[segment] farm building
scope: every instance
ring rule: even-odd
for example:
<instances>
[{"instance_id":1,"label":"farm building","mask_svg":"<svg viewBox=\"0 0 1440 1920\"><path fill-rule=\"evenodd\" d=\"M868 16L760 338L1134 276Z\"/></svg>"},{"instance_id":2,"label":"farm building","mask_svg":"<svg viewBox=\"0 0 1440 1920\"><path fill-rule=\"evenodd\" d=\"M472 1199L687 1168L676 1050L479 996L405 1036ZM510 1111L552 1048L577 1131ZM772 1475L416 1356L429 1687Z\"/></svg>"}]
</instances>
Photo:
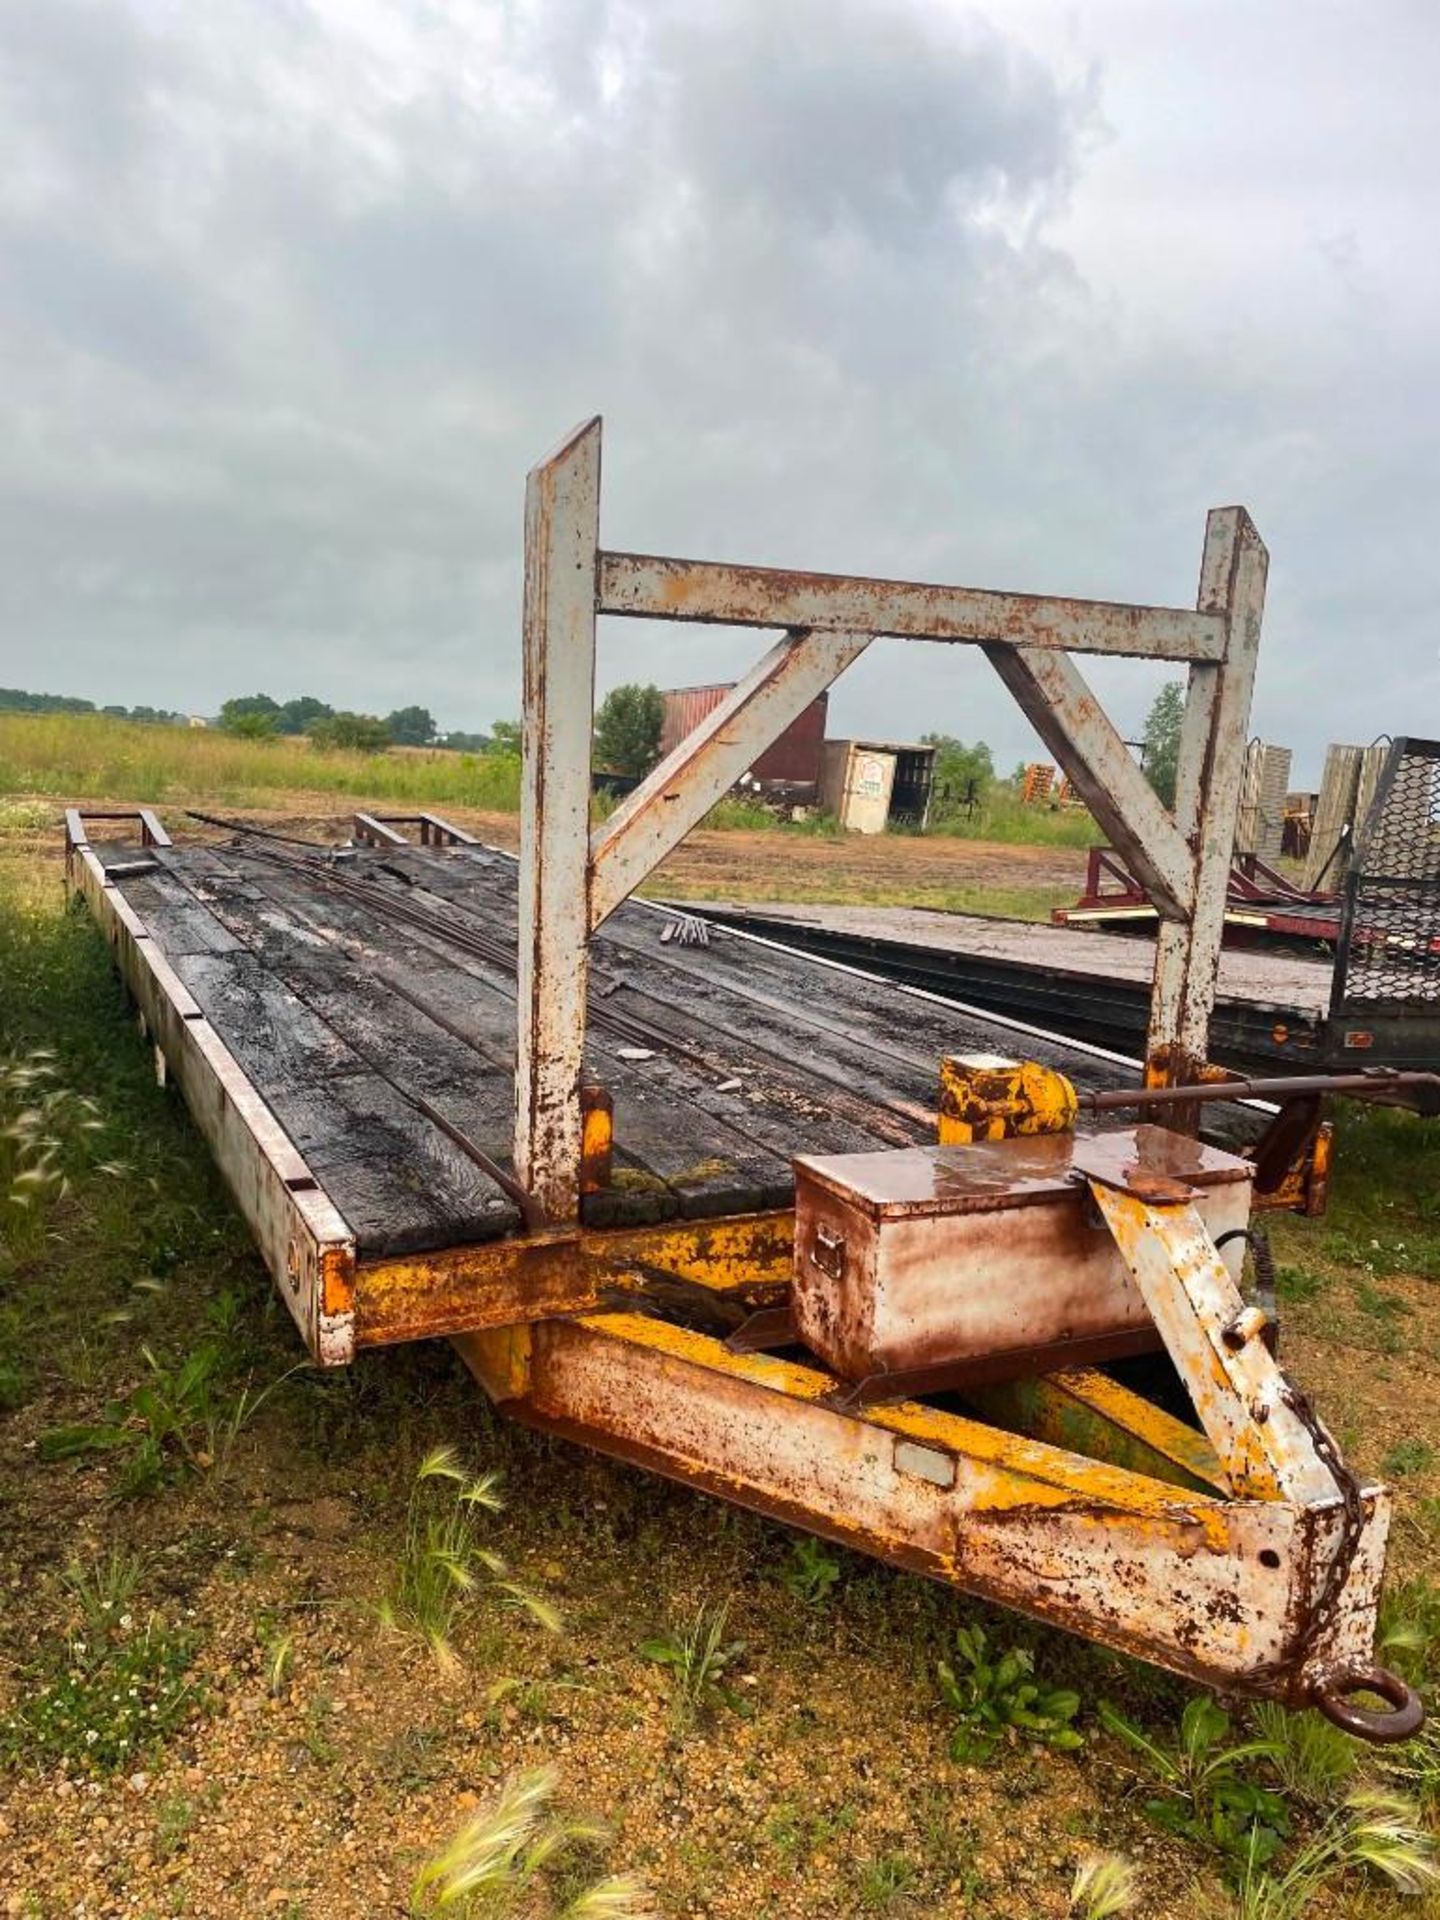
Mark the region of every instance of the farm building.
<instances>
[{"instance_id":1,"label":"farm building","mask_svg":"<svg viewBox=\"0 0 1440 1920\"><path fill-rule=\"evenodd\" d=\"M807 790L795 798L813 798L818 786L827 719L828 693L822 693L762 752L748 772L751 780L763 787ZM661 755L666 756L684 739L733 691L731 682L664 691L665 715L660 744Z\"/></svg>"}]
</instances>

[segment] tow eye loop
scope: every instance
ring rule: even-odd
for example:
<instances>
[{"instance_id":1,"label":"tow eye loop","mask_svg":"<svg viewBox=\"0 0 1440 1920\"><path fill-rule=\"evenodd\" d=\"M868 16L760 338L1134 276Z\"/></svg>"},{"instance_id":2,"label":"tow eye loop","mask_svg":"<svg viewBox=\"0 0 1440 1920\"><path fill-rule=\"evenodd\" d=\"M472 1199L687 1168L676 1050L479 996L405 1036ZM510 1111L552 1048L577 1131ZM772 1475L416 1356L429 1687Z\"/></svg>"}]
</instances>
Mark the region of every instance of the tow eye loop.
<instances>
[{"instance_id":1,"label":"tow eye loop","mask_svg":"<svg viewBox=\"0 0 1440 1920\"><path fill-rule=\"evenodd\" d=\"M1315 1687L1312 1694L1313 1704L1326 1719L1347 1733L1376 1744L1396 1744L1410 1739L1422 1725L1426 1713L1418 1692L1396 1673L1374 1666L1348 1668ZM1354 1703L1352 1696L1362 1692L1377 1695L1387 1703L1390 1711L1381 1711Z\"/></svg>"}]
</instances>

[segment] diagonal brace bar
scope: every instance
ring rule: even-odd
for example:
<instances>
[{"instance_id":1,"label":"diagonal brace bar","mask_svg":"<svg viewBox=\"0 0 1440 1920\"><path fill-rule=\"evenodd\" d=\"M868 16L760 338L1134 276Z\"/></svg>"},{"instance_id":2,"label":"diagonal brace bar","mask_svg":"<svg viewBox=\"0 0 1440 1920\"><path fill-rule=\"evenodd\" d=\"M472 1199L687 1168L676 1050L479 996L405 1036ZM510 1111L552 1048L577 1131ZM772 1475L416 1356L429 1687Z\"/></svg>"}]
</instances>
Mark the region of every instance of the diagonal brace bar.
<instances>
[{"instance_id":1,"label":"diagonal brace bar","mask_svg":"<svg viewBox=\"0 0 1440 1920\"><path fill-rule=\"evenodd\" d=\"M1149 1200L1091 1176L1088 1186L1192 1399L1196 1411L1237 1497L1306 1504L1333 1500L1340 1489L1316 1451L1311 1434L1291 1408L1286 1379L1255 1328L1247 1324L1244 1300L1192 1203Z\"/></svg>"},{"instance_id":2,"label":"diagonal brace bar","mask_svg":"<svg viewBox=\"0 0 1440 1920\"><path fill-rule=\"evenodd\" d=\"M1071 659L1062 653L992 644L986 655L1050 751L1054 753L1089 809L1145 885L1163 918L1187 920L1194 902L1194 861L1190 848Z\"/></svg>"},{"instance_id":3,"label":"diagonal brace bar","mask_svg":"<svg viewBox=\"0 0 1440 1920\"><path fill-rule=\"evenodd\" d=\"M870 633L799 630L780 640L734 688L720 705L657 766L592 837L589 923L592 933L725 794L765 750L870 644Z\"/></svg>"}]
</instances>

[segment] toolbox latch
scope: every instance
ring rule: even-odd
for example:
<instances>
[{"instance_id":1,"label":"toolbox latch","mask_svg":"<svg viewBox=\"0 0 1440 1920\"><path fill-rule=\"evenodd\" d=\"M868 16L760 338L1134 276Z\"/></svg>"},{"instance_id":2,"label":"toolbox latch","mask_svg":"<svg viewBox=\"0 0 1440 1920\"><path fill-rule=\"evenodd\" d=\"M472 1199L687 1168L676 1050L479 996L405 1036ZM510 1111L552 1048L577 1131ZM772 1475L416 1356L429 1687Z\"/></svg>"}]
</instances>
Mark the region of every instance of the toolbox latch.
<instances>
[{"instance_id":1,"label":"toolbox latch","mask_svg":"<svg viewBox=\"0 0 1440 1920\"><path fill-rule=\"evenodd\" d=\"M837 1281L844 1278L846 1242L844 1236L823 1225L817 1225L812 1239L810 1253L812 1264L823 1273Z\"/></svg>"}]
</instances>

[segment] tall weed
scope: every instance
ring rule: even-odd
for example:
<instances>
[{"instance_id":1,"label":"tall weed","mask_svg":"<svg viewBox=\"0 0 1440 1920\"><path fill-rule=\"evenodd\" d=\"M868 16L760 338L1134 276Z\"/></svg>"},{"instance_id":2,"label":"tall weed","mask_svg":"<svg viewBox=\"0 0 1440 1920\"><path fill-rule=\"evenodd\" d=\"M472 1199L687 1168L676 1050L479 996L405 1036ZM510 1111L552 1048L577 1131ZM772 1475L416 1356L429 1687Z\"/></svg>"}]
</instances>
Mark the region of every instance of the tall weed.
<instances>
[{"instance_id":1,"label":"tall weed","mask_svg":"<svg viewBox=\"0 0 1440 1920\"><path fill-rule=\"evenodd\" d=\"M462 1465L453 1447L441 1444L428 1452L414 1475L407 1503L405 1532L398 1568L378 1610L383 1625L421 1638L442 1666L454 1668L461 1664L454 1645L455 1632L483 1588L528 1613L539 1625L555 1633L562 1627L558 1613L542 1597L512 1578L504 1558L484 1545L480 1537L480 1515L502 1511L498 1474L471 1475Z\"/></svg>"}]
</instances>

